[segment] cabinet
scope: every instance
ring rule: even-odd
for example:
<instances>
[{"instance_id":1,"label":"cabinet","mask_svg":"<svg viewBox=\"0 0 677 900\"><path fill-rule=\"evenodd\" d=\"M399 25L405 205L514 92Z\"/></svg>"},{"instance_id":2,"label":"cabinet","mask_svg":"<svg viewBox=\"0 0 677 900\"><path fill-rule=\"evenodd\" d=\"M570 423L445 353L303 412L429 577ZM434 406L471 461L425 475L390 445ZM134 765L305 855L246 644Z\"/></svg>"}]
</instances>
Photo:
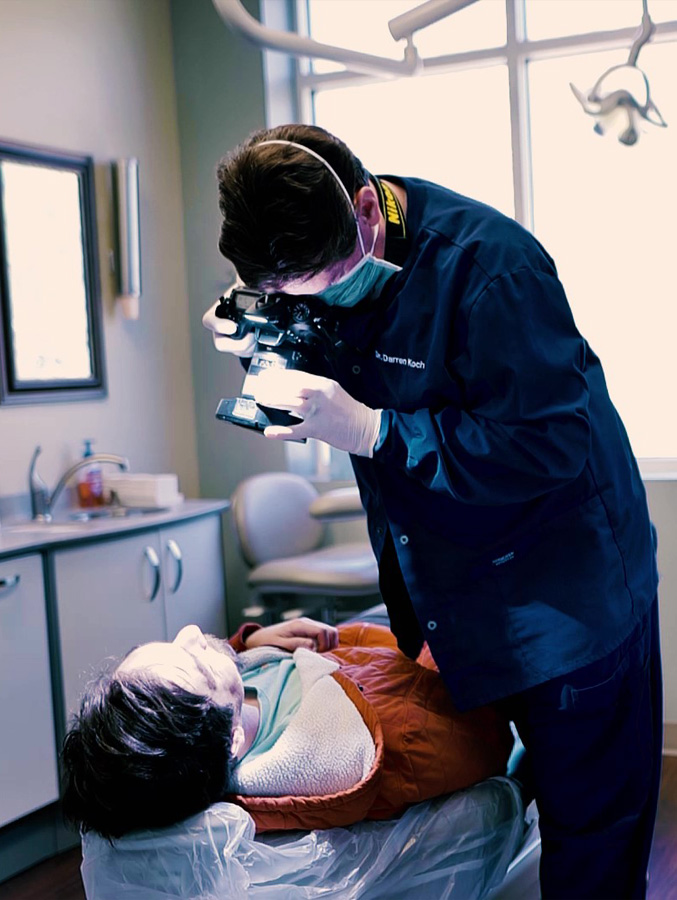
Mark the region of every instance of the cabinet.
<instances>
[{"instance_id":1,"label":"cabinet","mask_svg":"<svg viewBox=\"0 0 677 900\"><path fill-rule=\"evenodd\" d=\"M58 799L57 756L56 752L42 559L39 553L0 562L0 827Z\"/></svg>"},{"instance_id":2,"label":"cabinet","mask_svg":"<svg viewBox=\"0 0 677 900\"><path fill-rule=\"evenodd\" d=\"M99 673L107 657L111 663L139 644L156 640L171 640L183 625L195 622L205 631L224 637L226 632L224 575L219 516L212 515L171 524L132 535L55 551L53 557L54 575L66 722L76 710L85 684Z\"/></svg>"},{"instance_id":3,"label":"cabinet","mask_svg":"<svg viewBox=\"0 0 677 900\"><path fill-rule=\"evenodd\" d=\"M180 629L188 624L197 624L203 632L223 637L227 637L226 608L221 529L219 517L213 516L190 522L182 522L160 529L160 551L162 560L167 639L172 640Z\"/></svg>"}]
</instances>

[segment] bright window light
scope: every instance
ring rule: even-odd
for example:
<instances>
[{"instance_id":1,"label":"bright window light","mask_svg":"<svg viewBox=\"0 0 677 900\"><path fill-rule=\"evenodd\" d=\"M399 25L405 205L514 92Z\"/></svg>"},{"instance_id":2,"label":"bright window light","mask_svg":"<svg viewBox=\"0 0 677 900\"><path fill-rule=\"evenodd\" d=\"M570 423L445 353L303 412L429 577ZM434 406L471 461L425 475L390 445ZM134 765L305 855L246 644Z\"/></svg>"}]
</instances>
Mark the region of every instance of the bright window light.
<instances>
[{"instance_id":1,"label":"bright window light","mask_svg":"<svg viewBox=\"0 0 677 900\"><path fill-rule=\"evenodd\" d=\"M642 17L642 0L526 0L526 21L529 40L552 38L632 27L638 27ZM677 20L677 0L649 0L648 5L649 14L655 23Z\"/></svg>"},{"instance_id":2,"label":"bright window light","mask_svg":"<svg viewBox=\"0 0 677 900\"><path fill-rule=\"evenodd\" d=\"M622 146L612 134L600 137L568 87L572 81L585 95L609 66L626 62L632 39L620 45L615 30L640 28L643 0L479 0L475 4L416 34L415 42L424 58L444 56L443 67L431 59L423 77L324 84L318 63L302 85L306 100L312 99L315 121L344 139L371 171L384 174L419 175L490 204L530 226L554 258L580 330L603 362L612 399L624 420L636 456L677 458L677 423L664 411L672 409L677 378L677 282L674 275L677 132L677 0L648 0L649 13L662 32L642 49L638 63L647 74L653 98L669 128L641 123L639 141L633 146ZM312 37L331 44L402 58L402 45L391 40L386 21L419 4L414 0L307 0ZM529 40L560 39L551 51L531 60ZM575 36L595 33L609 35L607 49L576 43ZM528 38L523 41L518 28L522 2ZM469 67L467 57L454 61L453 54L481 51ZM505 13L513 6L515 28ZM515 77L509 91L508 71Z\"/></svg>"},{"instance_id":3,"label":"bright window light","mask_svg":"<svg viewBox=\"0 0 677 900\"><path fill-rule=\"evenodd\" d=\"M308 0L308 10L311 35L315 40L335 46L345 47L367 53L399 59L403 57L405 41L395 42L387 27L388 21L420 5L423 0L331 0ZM438 56L503 45L506 39L506 25L503 0L478 0L473 4L415 34L415 43L422 57ZM315 72L341 70L341 66L331 61L315 60L313 66Z\"/></svg>"},{"instance_id":4,"label":"bright window light","mask_svg":"<svg viewBox=\"0 0 677 900\"><path fill-rule=\"evenodd\" d=\"M441 75L396 80L318 92L315 98L315 122L341 138L360 158L367 169L375 173L408 175L426 178L495 206L508 215L514 215L510 143L510 124L507 67L498 65ZM478 147L482 147L484 165L477 166Z\"/></svg>"},{"instance_id":5,"label":"bright window light","mask_svg":"<svg viewBox=\"0 0 677 900\"><path fill-rule=\"evenodd\" d=\"M579 328L603 362L611 395L623 419L636 456L677 457L677 420L663 411L672 407L677 375L677 357L674 347L677 330L677 282L675 278L675 240L674 211L677 207L677 92L677 48L674 43L645 46L641 59L651 83L652 95L670 127L663 129L647 124L636 146L624 146L611 136L601 137L593 132L593 118L585 116L568 88L569 79L585 91L603 71L620 59L618 51L539 61L529 65L530 81L535 233L554 256Z\"/></svg>"}]
</instances>

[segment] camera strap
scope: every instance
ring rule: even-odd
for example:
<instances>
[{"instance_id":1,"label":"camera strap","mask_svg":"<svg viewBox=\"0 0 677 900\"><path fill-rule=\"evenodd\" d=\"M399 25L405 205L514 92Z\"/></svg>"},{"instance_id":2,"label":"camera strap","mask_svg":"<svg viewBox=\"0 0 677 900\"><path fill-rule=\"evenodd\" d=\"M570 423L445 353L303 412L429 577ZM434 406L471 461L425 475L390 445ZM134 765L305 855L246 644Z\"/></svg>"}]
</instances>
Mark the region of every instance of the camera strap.
<instances>
[{"instance_id":1,"label":"camera strap","mask_svg":"<svg viewBox=\"0 0 677 900\"><path fill-rule=\"evenodd\" d=\"M381 181L378 176L369 175L376 188L381 212L384 216L386 227L384 256L386 260L400 266L403 266L409 252L409 240L404 212L400 201L387 183Z\"/></svg>"}]
</instances>

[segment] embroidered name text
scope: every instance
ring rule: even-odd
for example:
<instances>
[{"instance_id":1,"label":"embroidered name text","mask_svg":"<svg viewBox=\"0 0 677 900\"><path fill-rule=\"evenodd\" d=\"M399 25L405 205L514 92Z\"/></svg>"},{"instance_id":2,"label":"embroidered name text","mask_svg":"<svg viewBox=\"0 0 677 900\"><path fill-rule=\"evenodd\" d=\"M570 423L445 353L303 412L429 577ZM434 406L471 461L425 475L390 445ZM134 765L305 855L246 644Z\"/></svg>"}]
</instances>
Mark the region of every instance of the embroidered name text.
<instances>
[{"instance_id":1,"label":"embroidered name text","mask_svg":"<svg viewBox=\"0 0 677 900\"><path fill-rule=\"evenodd\" d=\"M421 370L426 368L426 363L422 360L414 360L410 358L393 356L375 350L375 358L383 362L400 365Z\"/></svg>"}]
</instances>

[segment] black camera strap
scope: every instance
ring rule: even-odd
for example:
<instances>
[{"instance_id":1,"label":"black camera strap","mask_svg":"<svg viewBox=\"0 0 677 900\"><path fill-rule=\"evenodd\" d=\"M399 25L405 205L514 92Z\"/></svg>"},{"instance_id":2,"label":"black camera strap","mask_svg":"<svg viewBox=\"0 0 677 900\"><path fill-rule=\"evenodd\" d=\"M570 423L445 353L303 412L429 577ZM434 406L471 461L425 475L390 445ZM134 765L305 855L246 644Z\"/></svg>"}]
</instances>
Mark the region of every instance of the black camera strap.
<instances>
[{"instance_id":1,"label":"black camera strap","mask_svg":"<svg viewBox=\"0 0 677 900\"><path fill-rule=\"evenodd\" d=\"M389 185L381 180L378 176L370 175L371 179L376 186L380 209L386 224L384 257L388 261L398 265L403 266L409 252L409 240L404 212L401 203Z\"/></svg>"},{"instance_id":2,"label":"black camera strap","mask_svg":"<svg viewBox=\"0 0 677 900\"><path fill-rule=\"evenodd\" d=\"M340 366L335 364L343 358L354 358L364 355L381 327L380 311L390 302L389 281L380 295L376 297L370 297L351 308L332 307L330 315L332 320L330 328L334 341L332 353L327 355L327 359L336 371L333 377L340 381ZM380 208L386 223L384 258L388 261L403 267L406 263L410 247L410 240L403 208L392 188L382 178L399 184L399 178L390 175L378 176L369 173L369 177L376 189Z\"/></svg>"}]
</instances>

